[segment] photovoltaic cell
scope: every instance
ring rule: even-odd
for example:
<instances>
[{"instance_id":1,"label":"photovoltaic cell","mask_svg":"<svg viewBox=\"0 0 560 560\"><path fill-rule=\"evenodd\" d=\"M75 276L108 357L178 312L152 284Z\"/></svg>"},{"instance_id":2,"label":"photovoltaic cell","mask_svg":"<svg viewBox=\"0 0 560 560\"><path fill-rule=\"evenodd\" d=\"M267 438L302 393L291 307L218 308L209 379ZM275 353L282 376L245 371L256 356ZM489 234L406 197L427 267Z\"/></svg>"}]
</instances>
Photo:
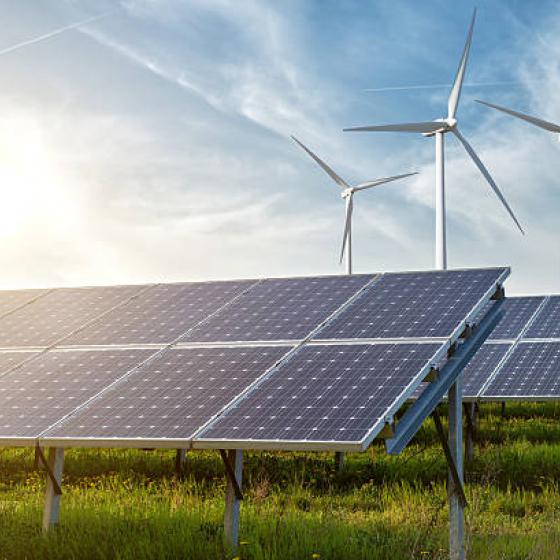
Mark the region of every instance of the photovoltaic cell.
<instances>
[{"instance_id":1,"label":"photovoltaic cell","mask_svg":"<svg viewBox=\"0 0 560 560\"><path fill-rule=\"evenodd\" d=\"M231 408L196 439L246 440L259 441L267 440L342 441L361 441L372 427L387 414L389 408L432 359L441 346L437 344L385 344L357 345L321 345L305 346L253 390L236 406Z\"/></svg>"},{"instance_id":2,"label":"photovoltaic cell","mask_svg":"<svg viewBox=\"0 0 560 560\"><path fill-rule=\"evenodd\" d=\"M550 342L527 343L521 342L513 351L483 394L485 398L498 398L502 397L523 398L560 397L560 342Z\"/></svg>"},{"instance_id":3,"label":"photovoltaic cell","mask_svg":"<svg viewBox=\"0 0 560 560\"><path fill-rule=\"evenodd\" d=\"M551 296L545 304L532 324L524 335L524 338L560 338L560 296Z\"/></svg>"},{"instance_id":4,"label":"photovoltaic cell","mask_svg":"<svg viewBox=\"0 0 560 560\"><path fill-rule=\"evenodd\" d=\"M37 346L48 346L118 304L122 302L139 291L142 287L136 286L114 286L112 287L82 288L63 288L54 290L38 299L32 303L0 319L0 347Z\"/></svg>"},{"instance_id":5,"label":"photovoltaic cell","mask_svg":"<svg viewBox=\"0 0 560 560\"><path fill-rule=\"evenodd\" d=\"M510 344L498 344L484 343L472 358L463 370L463 397L468 398L475 398L479 393L511 346Z\"/></svg>"},{"instance_id":6,"label":"photovoltaic cell","mask_svg":"<svg viewBox=\"0 0 560 560\"><path fill-rule=\"evenodd\" d=\"M254 281L223 281L221 282L199 282L175 284L163 284L152 287L113 311L106 314L99 320L65 340L65 345L99 345L145 343L170 343L186 331L230 301L252 285Z\"/></svg>"},{"instance_id":7,"label":"photovoltaic cell","mask_svg":"<svg viewBox=\"0 0 560 560\"><path fill-rule=\"evenodd\" d=\"M191 435L279 360L291 347L242 347L172 349L165 352L94 401L71 418L49 432L47 437L92 438L170 438L189 439Z\"/></svg>"},{"instance_id":8,"label":"photovoltaic cell","mask_svg":"<svg viewBox=\"0 0 560 560\"><path fill-rule=\"evenodd\" d=\"M30 289L28 290L6 290L0 291L0 317L15 310L16 309L30 302L36 298L46 293L49 290L35 289Z\"/></svg>"},{"instance_id":9,"label":"photovoltaic cell","mask_svg":"<svg viewBox=\"0 0 560 560\"><path fill-rule=\"evenodd\" d=\"M338 316L315 335L314 339L394 338L448 337L462 323L492 285L498 282L505 269L475 269L470 270L385 274L362 294Z\"/></svg>"},{"instance_id":10,"label":"photovoltaic cell","mask_svg":"<svg viewBox=\"0 0 560 560\"><path fill-rule=\"evenodd\" d=\"M289 340L302 340L369 281L374 276L364 275L306 278L292 278L263 280L225 309L194 329L181 340L191 342L219 342Z\"/></svg>"},{"instance_id":11,"label":"photovoltaic cell","mask_svg":"<svg viewBox=\"0 0 560 560\"><path fill-rule=\"evenodd\" d=\"M118 378L153 354L153 350L77 351L52 351L44 353L4 376L0 377L0 437L35 437Z\"/></svg>"}]
</instances>

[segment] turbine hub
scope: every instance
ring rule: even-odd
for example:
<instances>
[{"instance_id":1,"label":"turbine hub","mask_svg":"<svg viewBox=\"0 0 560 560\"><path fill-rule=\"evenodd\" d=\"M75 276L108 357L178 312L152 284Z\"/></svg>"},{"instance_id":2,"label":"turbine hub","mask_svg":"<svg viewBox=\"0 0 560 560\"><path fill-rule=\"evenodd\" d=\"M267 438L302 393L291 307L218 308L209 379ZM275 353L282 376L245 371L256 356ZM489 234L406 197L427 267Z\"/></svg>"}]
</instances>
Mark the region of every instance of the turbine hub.
<instances>
[{"instance_id":1,"label":"turbine hub","mask_svg":"<svg viewBox=\"0 0 560 560\"><path fill-rule=\"evenodd\" d=\"M351 187L344 189L341 193L341 197L344 199L350 197L353 193L354 192L354 188L352 187Z\"/></svg>"},{"instance_id":2,"label":"turbine hub","mask_svg":"<svg viewBox=\"0 0 560 560\"><path fill-rule=\"evenodd\" d=\"M458 122L456 118L450 117L444 120L444 121L448 128L451 129L455 127L456 127L457 123Z\"/></svg>"}]
</instances>

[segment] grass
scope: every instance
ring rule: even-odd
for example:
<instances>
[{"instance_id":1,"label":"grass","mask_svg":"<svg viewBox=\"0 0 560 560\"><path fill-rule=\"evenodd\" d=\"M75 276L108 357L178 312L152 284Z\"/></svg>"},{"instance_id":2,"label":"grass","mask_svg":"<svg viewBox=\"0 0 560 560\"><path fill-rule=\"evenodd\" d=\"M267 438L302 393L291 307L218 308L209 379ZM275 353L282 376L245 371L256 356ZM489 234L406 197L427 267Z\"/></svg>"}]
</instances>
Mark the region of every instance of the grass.
<instances>
[{"instance_id":1,"label":"grass","mask_svg":"<svg viewBox=\"0 0 560 560\"><path fill-rule=\"evenodd\" d=\"M376 443L367 453L349 455L344 473L335 475L332 454L279 453L247 453L244 474L245 500L242 506L239 557L243 560L320 559L447 559L447 535L446 464L430 420L402 455L390 458ZM66 455L60 527L46 537L40 532L45 474L33 470L33 455L31 450L5 449L0 451L0 559L166 559L185 558L199 560L230 559L235 555L223 547L222 524L225 480L220 457L216 452L198 452L188 455L188 473L181 479L174 477L174 453L166 451L69 450ZM475 459L466 465L468 486L467 537L469 559L560 559L560 406L537 404L508 404L508 416L501 419L499 406L482 405L479 438Z\"/></svg>"}]
</instances>

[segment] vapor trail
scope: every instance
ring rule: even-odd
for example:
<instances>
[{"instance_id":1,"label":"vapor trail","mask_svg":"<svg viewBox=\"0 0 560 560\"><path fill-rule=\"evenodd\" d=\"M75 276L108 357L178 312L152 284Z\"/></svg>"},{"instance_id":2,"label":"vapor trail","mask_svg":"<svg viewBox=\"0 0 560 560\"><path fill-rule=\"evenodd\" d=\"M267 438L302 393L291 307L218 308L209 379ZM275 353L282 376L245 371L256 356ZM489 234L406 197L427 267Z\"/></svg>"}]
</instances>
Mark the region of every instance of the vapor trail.
<instances>
[{"instance_id":1,"label":"vapor trail","mask_svg":"<svg viewBox=\"0 0 560 560\"><path fill-rule=\"evenodd\" d=\"M0 50L0 56L7 54L24 47L35 44L53 37L70 30L75 29L92 22L102 19L115 12L115 9L96 16L93 16L85 19L59 28L47 33L31 39L26 40L6 48Z\"/></svg>"},{"instance_id":2,"label":"vapor trail","mask_svg":"<svg viewBox=\"0 0 560 560\"><path fill-rule=\"evenodd\" d=\"M366 89L365 92L384 92L399 91L418 90L448 88L452 87L452 84L431 84L427 85L417 85L395 86L378 88ZM463 87L486 87L512 85L518 85L518 82L512 81L497 81L495 82L467 83L463 84Z\"/></svg>"}]
</instances>

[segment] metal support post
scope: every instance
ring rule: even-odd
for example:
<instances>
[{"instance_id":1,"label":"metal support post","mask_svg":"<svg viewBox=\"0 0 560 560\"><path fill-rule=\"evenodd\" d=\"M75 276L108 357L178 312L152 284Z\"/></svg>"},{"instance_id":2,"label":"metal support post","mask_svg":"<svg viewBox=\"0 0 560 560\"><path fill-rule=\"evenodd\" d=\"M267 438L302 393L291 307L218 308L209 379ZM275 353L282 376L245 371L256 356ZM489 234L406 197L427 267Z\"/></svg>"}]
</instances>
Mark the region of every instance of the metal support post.
<instances>
[{"instance_id":1,"label":"metal support post","mask_svg":"<svg viewBox=\"0 0 560 560\"><path fill-rule=\"evenodd\" d=\"M335 452L335 469L338 474L342 473L344 469L346 460L346 454L343 452Z\"/></svg>"},{"instance_id":2,"label":"metal support post","mask_svg":"<svg viewBox=\"0 0 560 560\"><path fill-rule=\"evenodd\" d=\"M223 450L219 450L224 463L228 480L226 490L226 498L224 522L224 534L226 542L234 552L237 550L238 544L240 509L240 503L243 498L241 490L242 482L243 454L243 450L229 450L228 454Z\"/></svg>"},{"instance_id":3,"label":"metal support post","mask_svg":"<svg viewBox=\"0 0 560 560\"><path fill-rule=\"evenodd\" d=\"M38 453L44 465L47 472L46 491L43 518L43 531L47 532L58 524L59 516L61 489L64 459L64 448L49 448L49 452L48 461L46 461L39 447L36 447Z\"/></svg>"},{"instance_id":4,"label":"metal support post","mask_svg":"<svg viewBox=\"0 0 560 560\"><path fill-rule=\"evenodd\" d=\"M186 461L186 449L176 449L175 466L175 470L178 477L182 476L184 473Z\"/></svg>"},{"instance_id":5,"label":"metal support post","mask_svg":"<svg viewBox=\"0 0 560 560\"><path fill-rule=\"evenodd\" d=\"M466 425L465 452L465 459L471 461L474 457L475 443L476 437L477 415L477 405L474 403L463 403L463 407L465 412Z\"/></svg>"},{"instance_id":6,"label":"metal support post","mask_svg":"<svg viewBox=\"0 0 560 560\"><path fill-rule=\"evenodd\" d=\"M449 432L448 439L451 456L456 469L450 468L448 488L450 521L450 560L464 560L465 556L464 527L464 509L466 502L463 487L462 411L462 374L460 374L448 393L449 421Z\"/></svg>"}]
</instances>

